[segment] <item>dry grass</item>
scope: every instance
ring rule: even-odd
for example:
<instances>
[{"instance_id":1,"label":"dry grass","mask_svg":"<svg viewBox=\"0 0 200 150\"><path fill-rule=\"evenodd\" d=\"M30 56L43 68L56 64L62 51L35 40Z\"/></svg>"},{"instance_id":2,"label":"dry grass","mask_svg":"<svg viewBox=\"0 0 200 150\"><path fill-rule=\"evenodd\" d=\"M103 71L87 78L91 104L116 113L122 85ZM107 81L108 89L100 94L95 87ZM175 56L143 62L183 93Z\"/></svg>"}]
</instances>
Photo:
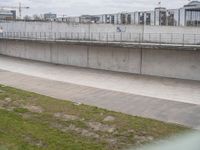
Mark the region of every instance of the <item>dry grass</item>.
<instances>
[{"instance_id":1,"label":"dry grass","mask_svg":"<svg viewBox=\"0 0 200 150\"><path fill-rule=\"evenodd\" d=\"M116 150L125 148L131 146L137 146L145 143L154 142L155 140L170 136L188 130L187 128L154 120L132 116L84 105L78 105L68 101L59 100L41 95L4 86L0 86L0 149L27 149L42 149L52 150L57 149L62 150L78 150L109 149Z\"/></svg>"}]
</instances>

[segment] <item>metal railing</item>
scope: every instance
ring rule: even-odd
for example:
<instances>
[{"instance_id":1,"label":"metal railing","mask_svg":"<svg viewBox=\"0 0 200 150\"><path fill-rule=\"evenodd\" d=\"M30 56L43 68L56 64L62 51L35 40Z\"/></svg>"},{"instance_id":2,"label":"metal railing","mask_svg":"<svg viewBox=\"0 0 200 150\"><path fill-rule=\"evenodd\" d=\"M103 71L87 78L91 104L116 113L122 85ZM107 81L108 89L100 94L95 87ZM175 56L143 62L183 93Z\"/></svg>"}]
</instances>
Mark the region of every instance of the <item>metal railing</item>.
<instances>
[{"instance_id":1,"label":"metal railing","mask_svg":"<svg viewBox=\"0 0 200 150\"><path fill-rule=\"evenodd\" d=\"M0 38L3 39L13 39L30 40L51 41L69 41L74 40L72 41L89 42L104 42L129 43L127 44L136 43L143 44L141 43L161 44L167 44L188 45L200 45L200 34L186 34L166 33L106 33L102 32L96 33L81 33L77 32L77 33L73 32L69 33L70 32L47 32L3 32L5 33L0 33Z\"/></svg>"}]
</instances>

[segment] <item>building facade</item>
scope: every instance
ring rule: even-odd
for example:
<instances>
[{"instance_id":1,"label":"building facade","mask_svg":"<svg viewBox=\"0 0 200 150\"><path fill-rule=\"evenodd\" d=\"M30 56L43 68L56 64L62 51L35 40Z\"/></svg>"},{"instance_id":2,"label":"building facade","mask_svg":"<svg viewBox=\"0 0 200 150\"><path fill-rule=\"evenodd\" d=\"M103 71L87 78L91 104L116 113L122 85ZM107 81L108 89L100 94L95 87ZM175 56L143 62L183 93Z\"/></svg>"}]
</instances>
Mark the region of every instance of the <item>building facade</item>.
<instances>
[{"instance_id":1,"label":"building facade","mask_svg":"<svg viewBox=\"0 0 200 150\"><path fill-rule=\"evenodd\" d=\"M200 2L198 1L193 1L191 2L179 9L167 9L163 7L158 7L151 11L144 11L130 12L114 14L105 14L102 16L104 16L101 23L121 24L128 24L145 25L149 25L168 26L200 26Z\"/></svg>"},{"instance_id":2,"label":"building facade","mask_svg":"<svg viewBox=\"0 0 200 150\"><path fill-rule=\"evenodd\" d=\"M55 21L57 17L57 15L52 13L48 13L44 14L44 19L48 21Z\"/></svg>"},{"instance_id":3,"label":"building facade","mask_svg":"<svg viewBox=\"0 0 200 150\"><path fill-rule=\"evenodd\" d=\"M0 20L15 20L16 18L16 11L14 10L10 10L0 9Z\"/></svg>"},{"instance_id":4,"label":"building facade","mask_svg":"<svg viewBox=\"0 0 200 150\"><path fill-rule=\"evenodd\" d=\"M128 25L129 24L142 25L146 25L167 26L200 26L200 2L198 1L191 1L186 5L181 8L177 9L167 9L164 7L158 7L153 10L147 11L126 12L124 12L113 14L92 15L83 15L79 17L71 17L57 18L57 21L61 21L71 23L89 23L110 24L124 24Z\"/></svg>"},{"instance_id":5,"label":"building facade","mask_svg":"<svg viewBox=\"0 0 200 150\"><path fill-rule=\"evenodd\" d=\"M180 25L183 26L200 26L200 2L198 1L194 1L190 2L187 6L186 4L183 8L180 9Z\"/></svg>"}]
</instances>

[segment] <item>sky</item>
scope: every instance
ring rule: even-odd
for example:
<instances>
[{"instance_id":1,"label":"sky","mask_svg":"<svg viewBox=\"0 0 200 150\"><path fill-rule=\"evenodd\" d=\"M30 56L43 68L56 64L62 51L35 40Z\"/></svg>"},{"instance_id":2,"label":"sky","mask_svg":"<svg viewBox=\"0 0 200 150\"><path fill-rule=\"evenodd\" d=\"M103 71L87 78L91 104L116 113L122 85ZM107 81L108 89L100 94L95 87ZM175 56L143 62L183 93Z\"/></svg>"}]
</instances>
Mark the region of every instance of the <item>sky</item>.
<instances>
[{"instance_id":1,"label":"sky","mask_svg":"<svg viewBox=\"0 0 200 150\"><path fill-rule=\"evenodd\" d=\"M50 12L58 14L58 16L64 15L69 16L78 16L88 14L93 15L98 14L113 13L124 12L128 12L148 10L152 10L156 7L158 6L158 2L161 1L161 6L168 8L179 8L188 3L190 1L186 0L135 0L0 0L0 6L18 6L20 1L21 2L23 6L28 6L31 8L28 10L23 10L22 12L23 16L27 14L29 15L38 14L42 14Z\"/></svg>"}]
</instances>

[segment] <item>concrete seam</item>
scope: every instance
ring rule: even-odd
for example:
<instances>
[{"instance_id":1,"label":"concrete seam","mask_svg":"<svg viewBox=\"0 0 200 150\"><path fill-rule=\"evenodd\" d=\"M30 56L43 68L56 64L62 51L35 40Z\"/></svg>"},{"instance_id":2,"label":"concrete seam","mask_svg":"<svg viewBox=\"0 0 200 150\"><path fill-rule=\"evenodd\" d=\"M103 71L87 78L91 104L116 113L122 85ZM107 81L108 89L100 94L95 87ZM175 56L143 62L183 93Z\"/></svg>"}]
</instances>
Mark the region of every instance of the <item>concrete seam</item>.
<instances>
[{"instance_id":1,"label":"concrete seam","mask_svg":"<svg viewBox=\"0 0 200 150\"><path fill-rule=\"evenodd\" d=\"M140 52L141 52L140 55L140 73L142 76L143 72L142 70L143 68L143 49L141 47Z\"/></svg>"},{"instance_id":2,"label":"concrete seam","mask_svg":"<svg viewBox=\"0 0 200 150\"><path fill-rule=\"evenodd\" d=\"M50 44L50 62L53 63L53 52L51 51L53 51L51 42Z\"/></svg>"},{"instance_id":3,"label":"concrete seam","mask_svg":"<svg viewBox=\"0 0 200 150\"><path fill-rule=\"evenodd\" d=\"M89 67L89 51L90 47L88 45L87 47L87 67Z\"/></svg>"}]
</instances>

